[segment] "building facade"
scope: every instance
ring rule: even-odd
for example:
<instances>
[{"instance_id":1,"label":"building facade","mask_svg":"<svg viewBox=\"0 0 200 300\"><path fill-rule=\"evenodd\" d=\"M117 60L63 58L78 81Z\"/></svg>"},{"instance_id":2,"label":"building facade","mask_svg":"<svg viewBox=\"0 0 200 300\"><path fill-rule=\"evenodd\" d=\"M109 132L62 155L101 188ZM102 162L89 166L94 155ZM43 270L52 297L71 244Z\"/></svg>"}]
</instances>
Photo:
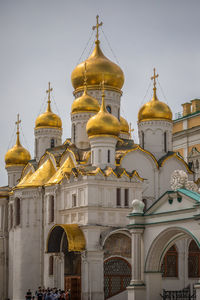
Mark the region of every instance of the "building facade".
<instances>
[{"instance_id":1,"label":"building facade","mask_svg":"<svg viewBox=\"0 0 200 300\"><path fill-rule=\"evenodd\" d=\"M153 84L153 98L142 106L138 114L139 145L131 139L128 122L121 117L120 108L124 75L122 69L105 57L100 47L98 31L100 25L97 17L95 47L90 57L75 68L72 73L72 84L74 88L74 98L71 111L71 137L62 142L62 123L60 117L53 113L51 107L51 88L49 83L47 110L36 119L34 132L35 136L35 154L32 160L29 153L20 143L19 117L17 121L17 143L6 153L5 162L8 175L8 186L0 189L0 279L0 295L2 299L22 300L28 288L34 291L40 286L71 289L73 300L133 299L159 299L162 288L170 289L183 288L189 283L194 284L199 276L200 268L195 269L194 263L189 264L190 273L188 273L187 261L190 248L195 249L198 256L199 236L194 215L198 216L198 204L200 200L196 185L192 181L193 173L182 157L172 150L172 132L173 126L171 109L157 98L156 89L156 73L152 76ZM185 217L185 229L178 228ZM187 227L192 233L187 235ZM175 181L174 190L170 187ZM158 284L155 288L155 279Z\"/></svg>"}]
</instances>

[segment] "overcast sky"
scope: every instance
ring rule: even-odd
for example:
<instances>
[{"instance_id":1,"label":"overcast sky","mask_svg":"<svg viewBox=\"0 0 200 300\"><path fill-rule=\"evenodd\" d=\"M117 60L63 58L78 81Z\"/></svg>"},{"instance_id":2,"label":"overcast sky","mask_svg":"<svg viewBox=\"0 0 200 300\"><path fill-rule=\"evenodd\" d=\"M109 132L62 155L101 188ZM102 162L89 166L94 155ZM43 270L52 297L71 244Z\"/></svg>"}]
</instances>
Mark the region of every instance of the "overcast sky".
<instances>
[{"instance_id":1,"label":"overcast sky","mask_svg":"<svg viewBox=\"0 0 200 300\"><path fill-rule=\"evenodd\" d=\"M7 185L7 179L4 161L4 156L8 148L14 145L15 141L12 137L18 112L22 120L23 135L21 137L22 144L29 149L33 158L34 138L34 123L38 113L44 111L44 104L46 100L46 91L49 80L54 88L53 94L57 107L53 104L53 111L60 114L63 124L63 141L70 136L70 117L71 105L73 100L71 80L71 72L76 65L92 33L92 27L96 22L96 17L98 13L103 24L103 30L110 44L108 44L101 30L100 35L101 46L105 55L116 63L116 57L125 75L122 100L122 114L134 127L137 132L137 113L142 104L151 99L152 91L152 86L144 99L144 97L148 89L154 66L159 74L159 82L162 88L158 88L158 96L160 100L168 103L174 113L182 110L181 104L194 98L200 97L200 24L199 20L200 8L200 0L90 0L0 0L0 97L1 101L0 118L1 137L0 158L0 185ZM93 35L81 60L86 59L95 40ZM134 135L137 143L136 133Z\"/></svg>"}]
</instances>

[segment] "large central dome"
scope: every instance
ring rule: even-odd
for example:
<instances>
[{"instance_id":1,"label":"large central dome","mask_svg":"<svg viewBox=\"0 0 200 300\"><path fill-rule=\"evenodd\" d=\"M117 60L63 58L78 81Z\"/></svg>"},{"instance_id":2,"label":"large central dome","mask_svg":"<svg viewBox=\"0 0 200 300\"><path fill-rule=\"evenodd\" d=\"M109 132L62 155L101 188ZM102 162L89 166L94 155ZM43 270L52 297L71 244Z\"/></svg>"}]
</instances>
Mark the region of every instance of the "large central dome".
<instances>
[{"instance_id":1,"label":"large central dome","mask_svg":"<svg viewBox=\"0 0 200 300\"><path fill-rule=\"evenodd\" d=\"M104 78L105 84L105 88L108 87L119 90L121 90L124 83L124 76L123 72L120 67L111 61L106 57L104 55L100 48L99 43L100 43L98 39L95 43L95 47L90 57L86 60L87 64L87 82L88 88L95 87L95 86L99 88L100 83L102 82L102 78ZM83 89L84 81L84 70L85 62L81 62L73 71L71 77L72 84L75 90L81 88L79 89Z\"/></svg>"}]
</instances>

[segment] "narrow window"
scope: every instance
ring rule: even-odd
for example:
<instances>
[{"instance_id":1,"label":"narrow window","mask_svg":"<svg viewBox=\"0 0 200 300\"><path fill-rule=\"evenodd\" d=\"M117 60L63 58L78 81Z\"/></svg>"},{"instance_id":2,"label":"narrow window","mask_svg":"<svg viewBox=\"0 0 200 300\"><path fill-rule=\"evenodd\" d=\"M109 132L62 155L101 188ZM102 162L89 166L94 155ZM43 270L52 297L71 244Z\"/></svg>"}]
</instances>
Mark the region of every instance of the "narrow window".
<instances>
[{"instance_id":1,"label":"narrow window","mask_svg":"<svg viewBox=\"0 0 200 300\"><path fill-rule=\"evenodd\" d=\"M15 200L15 216L16 216L15 220L15 224L16 226L20 225L20 216L21 218L20 213L20 200L21 199L17 198Z\"/></svg>"},{"instance_id":2,"label":"narrow window","mask_svg":"<svg viewBox=\"0 0 200 300\"><path fill-rule=\"evenodd\" d=\"M162 269L162 276L165 277L178 277L178 253L174 244L167 252L163 260Z\"/></svg>"},{"instance_id":3,"label":"narrow window","mask_svg":"<svg viewBox=\"0 0 200 300\"><path fill-rule=\"evenodd\" d=\"M167 134L168 133L164 132L164 152L167 152Z\"/></svg>"},{"instance_id":4,"label":"narrow window","mask_svg":"<svg viewBox=\"0 0 200 300\"><path fill-rule=\"evenodd\" d=\"M200 161L196 160L196 167L197 171L199 168L199 162Z\"/></svg>"},{"instance_id":5,"label":"narrow window","mask_svg":"<svg viewBox=\"0 0 200 300\"><path fill-rule=\"evenodd\" d=\"M118 119L120 122L120 109L118 109Z\"/></svg>"},{"instance_id":6,"label":"narrow window","mask_svg":"<svg viewBox=\"0 0 200 300\"><path fill-rule=\"evenodd\" d=\"M51 148L54 148L55 146L55 141L52 137L51 142Z\"/></svg>"},{"instance_id":7,"label":"narrow window","mask_svg":"<svg viewBox=\"0 0 200 300\"><path fill-rule=\"evenodd\" d=\"M77 206L76 195L77 194L72 194L72 207L76 207Z\"/></svg>"},{"instance_id":8,"label":"narrow window","mask_svg":"<svg viewBox=\"0 0 200 300\"><path fill-rule=\"evenodd\" d=\"M124 205L125 207L129 207L129 191L130 190L126 189L124 191Z\"/></svg>"},{"instance_id":9,"label":"narrow window","mask_svg":"<svg viewBox=\"0 0 200 300\"><path fill-rule=\"evenodd\" d=\"M75 124L72 124L72 135L71 133L72 138L72 142L75 143L76 133Z\"/></svg>"},{"instance_id":10,"label":"narrow window","mask_svg":"<svg viewBox=\"0 0 200 300\"><path fill-rule=\"evenodd\" d=\"M13 225L13 206L11 203L10 208L10 229L12 229Z\"/></svg>"},{"instance_id":11,"label":"narrow window","mask_svg":"<svg viewBox=\"0 0 200 300\"><path fill-rule=\"evenodd\" d=\"M110 163L110 150L108 150L108 163Z\"/></svg>"},{"instance_id":12,"label":"narrow window","mask_svg":"<svg viewBox=\"0 0 200 300\"><path fill-rule=\"evenodd\" d=\"M98 152L98 162L101 163L101 149L99 149Z\"/></svg>"},{"instance_id":13,"label":"narrow window","mask_svg":"<svg viewBox=\"0 0 200 300\"><path fill-rule=\"evenodd\" d=\"M54 197L52 194L49 199L49 223L54 222Z\"/></svg>"},{"instance_id":14,"label":"narrow window","mask_svg":"<svg viewBox=\"0 0 200 300\"><path fill-rule=\"evenodd\" d=\"M144 132L142 130L142 148L144 148Z\"/></svg>"},{"instance_id":15,"label":"narrow window","mask_svg":"<svg viewBox=\"0 0 200 300\"><path fill-rule=\"evenodd\" d=\"M196 278L200 276L200 250L194 240L193 239L190 243L189 247L188 256L188 277L191 278Z\"/></svg>"},{"instance_id":16,"label":"narrow window","mask_svg":"<svg viewBox=\"0 0 200 300\"><path fill-rule=\"evenodd\" d=\"M112 112L111 106L107 105L106 108L109 113L113 113Z\"/></svg>"},{"instance_id":17,"label":"narrow window","mask_svg":"<svg viewBox=\"0 0 200 300\"><path fill-rule=\"evenodd\" d=\"M119 188L117 188L116 193L117 193L116 196L116 204L117 206L121 206L121 189Z\"/></svg>"},{"instance_id":18,"label":"narrow window","mask_svg":"<svg viewBox=\"0 0 200 300\"><path fill-rule=\"evenodd\" d=\"M54 260L53 256L50 256L49 259L49 274L50 276L53 275L54 264Z\"/></svg>"},{"instance_id":19,"label":"narrow window","mask_svg":"<svg viewBox=\"0 0 200 300\"><path fill-rule=\"evenodd\" d=\"M92 150L92 155L91 162L93 165L94 161L94 152Z\"/></svg>"}]
</instances>

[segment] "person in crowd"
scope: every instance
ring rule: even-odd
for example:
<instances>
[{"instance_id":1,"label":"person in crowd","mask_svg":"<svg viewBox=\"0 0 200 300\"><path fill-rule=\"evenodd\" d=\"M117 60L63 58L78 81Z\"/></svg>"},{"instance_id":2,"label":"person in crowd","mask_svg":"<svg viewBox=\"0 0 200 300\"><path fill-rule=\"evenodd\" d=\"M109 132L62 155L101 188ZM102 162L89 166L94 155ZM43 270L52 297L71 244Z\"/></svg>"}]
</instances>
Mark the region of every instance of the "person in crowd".
<instances>
[{"instance_id":1,"label":"person in crowd","mask_svg":"<svg viewBox=\"0 0 200 300\"><path fill-rule=\"evenodd\" d=\"M32 293L29 288L28 290L25 297L26 300L31 300L32 298Z\"/></svg>"}]
</instances>

